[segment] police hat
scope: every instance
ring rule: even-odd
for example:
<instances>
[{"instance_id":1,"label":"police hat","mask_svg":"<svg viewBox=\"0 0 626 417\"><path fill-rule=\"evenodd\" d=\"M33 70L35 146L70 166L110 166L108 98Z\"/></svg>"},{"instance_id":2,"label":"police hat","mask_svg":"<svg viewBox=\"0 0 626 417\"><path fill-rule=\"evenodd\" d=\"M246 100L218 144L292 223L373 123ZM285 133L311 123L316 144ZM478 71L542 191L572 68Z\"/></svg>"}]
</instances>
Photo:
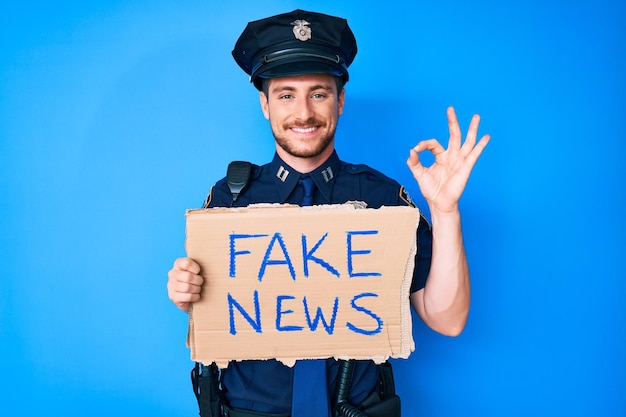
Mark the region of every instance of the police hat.
<instances>
[{"instance_id":1,"label":"police hat","mask_svg":"<svg viewBox=\"0 0 626 417\"><path fill-rule=\"evenodd\" d=\"M356 40L345 19L318 13L298 10L288 13L282 14L249 23L237 41L232 54L238 65L247 73L257 89L262 90L262 79L309 74L329 74L342 77L345 83L349 78L347 69L354 59L357 52Z\"/></svg>"}]
</instances>

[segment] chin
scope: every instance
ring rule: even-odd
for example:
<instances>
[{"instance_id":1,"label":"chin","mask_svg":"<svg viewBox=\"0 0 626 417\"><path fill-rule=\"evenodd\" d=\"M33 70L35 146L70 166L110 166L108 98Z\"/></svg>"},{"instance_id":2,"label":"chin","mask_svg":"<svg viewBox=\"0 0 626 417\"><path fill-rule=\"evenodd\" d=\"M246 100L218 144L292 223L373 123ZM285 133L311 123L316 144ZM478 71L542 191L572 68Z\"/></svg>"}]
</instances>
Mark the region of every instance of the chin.
<instances>
[{"instance_id":1,"label":"chin","mask_svg":"<svg viewBox=\"0 0 626 417\"><path fill-rule=\"evenodd\" d=\"M318 146L313 148L309 147L297 148L284 143L281 141L277 140L277 145L281 148L288 154L295 157L301 158L305 158L309 159L318 157L326 153L330 149L332 149L332 140L327 142L322 145L324 146Z\"/></svg>"}]
</instances>

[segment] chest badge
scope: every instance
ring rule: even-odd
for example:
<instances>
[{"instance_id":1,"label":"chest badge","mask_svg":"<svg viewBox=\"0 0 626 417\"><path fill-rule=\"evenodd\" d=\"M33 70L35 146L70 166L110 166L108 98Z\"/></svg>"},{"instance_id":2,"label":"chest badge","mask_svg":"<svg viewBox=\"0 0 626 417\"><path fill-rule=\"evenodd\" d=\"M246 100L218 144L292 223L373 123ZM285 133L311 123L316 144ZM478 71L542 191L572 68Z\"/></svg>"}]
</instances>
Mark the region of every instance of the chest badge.
<instances>
[{"instance_id":1,"label":"chest badge","mask_svg":"<svg viewBox=\"0 0 626 417\"><path fill-rule=\"evenodd\" d=\"M311 39L311 34L312 32L310 26L309 28L310 23L305 20L296 20L290 24L294 25L293 32L296 38L301 41L306 41Z\"/></svg>"}]
</instances>

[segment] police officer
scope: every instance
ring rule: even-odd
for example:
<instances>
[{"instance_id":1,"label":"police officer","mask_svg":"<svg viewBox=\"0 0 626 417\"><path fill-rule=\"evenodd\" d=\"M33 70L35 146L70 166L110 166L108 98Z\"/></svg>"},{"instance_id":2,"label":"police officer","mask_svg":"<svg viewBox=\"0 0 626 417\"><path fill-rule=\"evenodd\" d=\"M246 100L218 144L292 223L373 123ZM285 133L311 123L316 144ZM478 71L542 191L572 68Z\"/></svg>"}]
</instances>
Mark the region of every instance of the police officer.
<instances>
[{"instance_id":1,"label":"police officer","mask_svg":"<svg viewBox=\"0 0 626 417\"><path fill-rule=\"evenodd\" d=\"M255 203L284 203L303 204L306 183L313 183L312 201L304 204L333 204L354 200L363 201L371 208L393 205L413 205L411 199L398 183L366 165L349 164L339 159L334 147L335 129L345 104L344 84L349 80L348 68L357 53L356 41L346 19L300 10L248 23L236 44L232 54L260 93L260 103L263 114L270 123L276 144L276 152L272 161L262 166L253 165L245 186L233 194L226 178L216 183L207 197L205 207L242 206ZM458 202L474 165L490 138L487 134L477 142L479 115L473 116L464 142L453 107L447 113L450 135L447 150L435 139L420 142L411 150L407 162L430 209L433 228L422 218L418 230L418 250L410 296L411 304L423 321L435 331L452 336L458 335L465 326L470 302L469 272L463 243ZM295 402L301 391L316 391L300 388L294 369L275 361L231 362L221 373L220 400L230 416L261 415L328 416L332 405L312 406L306 411L296 410ZM181 310L188 311L191 302L197 301L204 281L199 265L189 257L176 260L168 275L168 296ZM380 369L370 361L357 361L352 371L348 402L363 409L381 399L377 392ZM338 362L330 359L324 362L326 384L321 389L332 399L339 370ZM421 165L418 154L428 150L435 155L435 161L429 168Z\"/></svg>"}]
</instances>

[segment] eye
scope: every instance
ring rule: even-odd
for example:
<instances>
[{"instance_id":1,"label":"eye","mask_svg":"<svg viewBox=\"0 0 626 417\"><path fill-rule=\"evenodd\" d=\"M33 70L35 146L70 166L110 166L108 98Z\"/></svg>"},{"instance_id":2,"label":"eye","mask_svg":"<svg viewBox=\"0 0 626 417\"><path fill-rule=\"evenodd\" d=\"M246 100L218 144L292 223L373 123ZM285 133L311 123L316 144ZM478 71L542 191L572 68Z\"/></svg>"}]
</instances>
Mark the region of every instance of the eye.
<instances>
[{"instance_id":1,"label":"eye","mask_svg":"<svg viewBox=\"0 0 626 417\"><path fill-rule=\"evenodd\" d=\"M282 94L284 95L280 95L279 98L281 100L289 100L293 98L294 97L290 94Z\"/></svg>"},{"instance_id":2,"label":"eye","mask_svg":"<svg viewBox=\"0 0 626 417\"><path fill-rule=\"evenodd\" d=\"M312 96L312 98L317 99L323 99L327 97L326 94L322 93L314 93Z\"/></svg>"}]
</instances>

